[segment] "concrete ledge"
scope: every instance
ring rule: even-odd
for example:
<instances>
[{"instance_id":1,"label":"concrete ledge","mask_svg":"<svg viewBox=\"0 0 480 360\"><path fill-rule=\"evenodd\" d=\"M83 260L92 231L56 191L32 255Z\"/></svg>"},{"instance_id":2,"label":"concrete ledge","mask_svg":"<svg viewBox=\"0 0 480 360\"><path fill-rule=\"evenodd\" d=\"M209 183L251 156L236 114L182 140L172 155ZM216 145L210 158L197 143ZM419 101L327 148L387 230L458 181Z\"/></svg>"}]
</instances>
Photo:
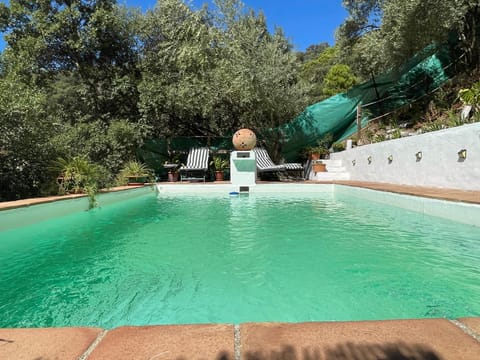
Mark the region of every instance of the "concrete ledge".
<instances>
[{"instance_id":1,"label":"concrete ledge","mask_svg":"<svg viewBox=\"0 0 480 360\"><path fill-rule=\"evenodd\" d=\"M33 360L48 359L77 360L88 348L102 330L98 328L33 328L29 329L20 328L16 329L0 329L0 359L5 360Z\"/></svg>"}]
</instances>

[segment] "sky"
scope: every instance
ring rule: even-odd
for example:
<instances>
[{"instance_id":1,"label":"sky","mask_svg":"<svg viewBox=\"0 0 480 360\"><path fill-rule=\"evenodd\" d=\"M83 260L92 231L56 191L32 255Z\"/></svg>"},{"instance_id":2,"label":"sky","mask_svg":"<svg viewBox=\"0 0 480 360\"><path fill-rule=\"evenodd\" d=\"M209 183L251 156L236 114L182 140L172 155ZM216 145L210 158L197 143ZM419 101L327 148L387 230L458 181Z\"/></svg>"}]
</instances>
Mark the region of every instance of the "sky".
<instances>
[{"instance_id":1,"label":"sky","mask_svg":"<svg viewBox=\"0 0 480 360\"><path fill-rule=\"evenodd\" d=\"M262 10L266 18L270 31L273 31L275 26L281 27L289 39L294 45L295 49L299 51L303 51L310 45L327 42L332 46L335 41L334 37L336 28L343 23L348 14L342 6L342 0L242 0L245 5L257 11ZM129 6L140 7L144 10L151 9L155 4L157 0L121 0ZM210 1L202 0L193 0L193 4L199 8L202 3Z\"/></svg>"},{"instance_id":2,"label":"sky","mask_svg":"<svg viewBox=\"0 0 480 360\"><path fill-rule=\"evenodd\" d=\"M347 16L347 13L341 4L343 0L243 0L245 5L257 11L262 10L265 15L270 32L277 26L282 28L292 44L297 51L303 51L310 45L327 42L332 46L335 41L334 36L336 28L342 23ZM144 11L153 8L157 0L119 0L119 2L132 7L139 7ZM194 6L199 7L205 2L209 2L209 0L193 0ZM3 50L5 44L2 37L0 40L0 50ZM2 2L7 2L4 0L0 0Z\"/></svg>"}]
</instances>

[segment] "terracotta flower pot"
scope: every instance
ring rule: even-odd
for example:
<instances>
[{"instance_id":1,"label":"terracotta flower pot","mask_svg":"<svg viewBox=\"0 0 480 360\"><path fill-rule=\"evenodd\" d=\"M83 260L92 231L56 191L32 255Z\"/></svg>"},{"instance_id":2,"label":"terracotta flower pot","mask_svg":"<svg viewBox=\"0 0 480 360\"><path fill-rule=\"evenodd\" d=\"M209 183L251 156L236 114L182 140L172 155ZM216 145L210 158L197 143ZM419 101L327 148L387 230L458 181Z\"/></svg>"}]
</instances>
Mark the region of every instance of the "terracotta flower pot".
<instances>
[{"instance_id":1,"label":"terracotta flower pot","mask_svg":"<svg viewBox=\"0 0 480 360\"><path fill-rule=\"evenodd\" d=\"M314 173L321 172L326 172L326 164L321 163L317 162L319 163L315 163L312 165L312 169Z\"/></svg>"},{"instance_id":2,"label":"terracotta flower pot","mask_svg":"<svg viewBox=\"0 0 480 360\"><path fill-rule=\"evenodd\" d=\"M215 174L215 180L218 181L224 181L224 175L223 171L216 171Z\"/></svg>"},{"instance_id":3,"label":"terracotta flower pot","mask_svg":"<svg viewBox=\"0 0 480 360\"><path fill-rule=\"evenodd\" d=\"M179 174L177 173L179 172L169 172L168 175L168 181L170 182L174 182L178 181Z\"/></svg>"}]
</instances>

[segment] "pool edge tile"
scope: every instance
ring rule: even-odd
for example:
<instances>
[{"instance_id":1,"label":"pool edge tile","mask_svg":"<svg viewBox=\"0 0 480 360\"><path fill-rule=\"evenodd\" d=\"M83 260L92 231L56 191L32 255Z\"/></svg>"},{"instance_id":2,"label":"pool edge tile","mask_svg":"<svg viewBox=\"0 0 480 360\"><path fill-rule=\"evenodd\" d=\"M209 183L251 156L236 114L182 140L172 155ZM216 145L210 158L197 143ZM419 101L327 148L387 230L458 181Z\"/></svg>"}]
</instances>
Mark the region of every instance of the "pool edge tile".
<instances>
[{"instance_id":1,"label":"pool edge tile","mask_svg":"<svg viewBox=\"0 0 480 360\"><path fill-rule=\"evenodd\" d=\"M102 328L82 327L76 327L74 328L0 328L0 359L5 360L13 359L18 360L25 359L48 359L77 360L89 347L103 330Z\"/></svg>"},{"instance_id":2,"label":"pool edge tile","mask_svg":"<svg viewBox=\"0 0 480 360\"><path fill-rule=\"evenodd\" d=\"M226 324L196 324L194 325L170 325L128 326L118 327L109 331L88 357L88 360L125 359L133 360L148 359L198 359L196 358L234 360L234 325Z\"/></svg>"},{"instance_id":3,"label":"pool edge tile","mask_svg":"<svg viewBox=\"0 0 480 360\"><path fill-rule=\"evenodd\" d=\"M357 354L361 358L392 358L396 354L407 354L412 358L437 358L446 360L450 359L477 360L480 353L480 343L465 333L459 328L445 319L417 319L413 320L400 320L341 322L281 323L245 323L240 325L241 347L241 359L300 358L316 358L321 359L348 358L353 354Z\"/></svg>"}]
</instances>

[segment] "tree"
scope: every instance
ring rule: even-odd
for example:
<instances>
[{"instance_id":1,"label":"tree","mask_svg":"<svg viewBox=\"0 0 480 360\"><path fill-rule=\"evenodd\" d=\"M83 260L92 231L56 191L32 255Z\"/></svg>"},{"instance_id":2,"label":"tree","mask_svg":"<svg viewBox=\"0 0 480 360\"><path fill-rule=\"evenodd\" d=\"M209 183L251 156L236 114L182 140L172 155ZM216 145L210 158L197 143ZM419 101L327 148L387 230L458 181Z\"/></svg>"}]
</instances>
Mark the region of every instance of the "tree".
<instances>
[{"instance_id":1,"label":"tree","mask_svg":"<svg viewBox=\"0 0 480 360\"><path fill-rule=\"evenodd\" d=\"M0 201L15 200L38 195L49 180L50 174L46 170L46 166L56 151L49 142L50 136L55 131L44 110L47 98L41 89L27 86L10 77L2 77L0 81L0 131L1 135L0 140Z\"/></svg>"},{"instance_id":2,"label":"tree","mask_svg":"<svg viewBox=\"0 0 480 360\"><path fill-rule=\"evenodd\" d=\"M137 84L140 74L137 67L138 57L137 31L136 27L138 16L136 12L116 5L114 0L67 0L45 1L11 0L8 6L0 6L0 27L6 34L7 47L2 55L1 80L6 87L13 87L23 98L11 98L4 94L4 118L11 120L3 122L4 130L9 136L2 145L3 154L19 154L4 160L17 178L20 170L29 176L23 183L10 181L11 187L7 196L20 197L40 194L42 186L48 185L47 172L48 162L59 156L69 157L79 155L85 155L92 161L102 164L111 171L117 171L125 160L134 156L136 147L146 135L148 129L140 120L137 106L138 100ZM17 136L25 138L26 147Z\"/></svg>"},{"instance_id":3,"label":"tree","mask_svg":"<svg viewBox=\"0 0 480 360\"><path fill-rule=\"evenodd\" d=\"M330 47L330 46L327 42L323 42L321 43L308 46L305 52L297 52L297 59L302 63L308 62L315 59L319 57L321 53L323 53L326 49Z\"/></svg>"},{"instance_id":4,"label":"tree","mask_svg":"<svg viewBox=\"0 0 480 360\"><path fill-rule=\"evenodd\" d=\"M140 107L143 117L153 128L157 136L229 136L240 127L247 126L257 129L265 128L289 120L298 111L296 87L297 65L289 43L280 29L272 35L268 31L264 16L245 9L243 4L236 0L218 0L214 11L206 7L196 11L190 8L182 0L160 0L155 9L147 14L144 21L142 35L143 51L142 68L143 80L140 85Z\"/></svg>"},{"instance_id":5,"label":"tree","mask_svg":"<svg viewBox=\"0 0 480 360\"><path fill-rule=\"evenodd\" d=\"M302 65L299 76L306 85L308 89L307 95L310 103L318 102L324 98L323 83L325 77L331 67L338 62L338 50L334 47L327 47L319 56L312 60L306 62Z\"/></svg>"},{"instance_id":6,"label":"tree","mask_svg":"<svg viewBox=\"0 0 480 360\"><path fill-rule=\"evenodd\" d=\"M466 50L471 47L471 43L478 35L470 35L475 37L466 39L465 26L469 26L467 19L469 14L473 15L478 18L480 14L478 1L462 0L419 0L404 2L398 1L387 1L383 7L384 16L382 28L385 38L385 55L389 62L395 65L401 64L416 53L432 42L441 43L447 40L452 31L455 31L461 40L462 47Z\"/></svg>"},{"instance_id":7,"label":"tree","mask_svg":"<svg viewBox=\"0 0 480 360\"><path fill-rule=\"evenodd\" d=\"M124 8L116 6L114 0L33 1L11 0L9 10L6 40L8 46L5 53L8 72L13 73L23 82L49 88L51 99L63 99L71 95L84 114L83 120L89 120L107 116L138 119L136 82L138 77L136 66L138 55L136 51L135 23L137 14ZM52 103L53 111L63 111L64 115L72 113L69 108L64 109L62 102ZM65 120L73 123L77 121L77 117L72 116ZM68 92L62 90L66 87L70 88Z\"/></svg>"},{"instance_id":8,"label":"tree","mask_svg":"<svg viewBox=\"0 0 480 360\"><path fill-rule=\"evenodd\" d=\"M332 96L344 92L350 88L357 83L357 79L348 65L342 64L336 64L330 68L324 79L323 88L323 93L327 96Z\"/></svg>"},{"instance_id":9,"label":"tree","mask_svg":"<svg viewBox=\"0 0 480 360\"><path fill-rule=\"evenodd\" d=\"M412 0L408 1L400 0L344 0L344 4L350 15L337 31L337 44L340 50L340 58L356 72L367 78L373 73L377 73L398 66L428 45L434 42L439 43L445 42L454 31L460 40L460 46L467 55L471 67L479 63L478 30L477 20L480 14L480 8L477 0Z\"/></svg>"},{"instance_id":10,"label":"tree","mask_svg":"<svg viewBox=\"0 0 480 360\"><path fill-rule=\"evenodd\" d=\"M209 28L206 10L195 12L180 0L160 0L152 11L148 12L143 20L141 34L143 46L142 50L143 56L141 66L143 80L139 83L140 99L139 106L145 121L151 125L156 136L189 135L211 135L206 115L209 102L207 98L211 92L210 84L211 74L211 68L215 60L215 54L214 39Z\"/></svg>"}]
</instances>

